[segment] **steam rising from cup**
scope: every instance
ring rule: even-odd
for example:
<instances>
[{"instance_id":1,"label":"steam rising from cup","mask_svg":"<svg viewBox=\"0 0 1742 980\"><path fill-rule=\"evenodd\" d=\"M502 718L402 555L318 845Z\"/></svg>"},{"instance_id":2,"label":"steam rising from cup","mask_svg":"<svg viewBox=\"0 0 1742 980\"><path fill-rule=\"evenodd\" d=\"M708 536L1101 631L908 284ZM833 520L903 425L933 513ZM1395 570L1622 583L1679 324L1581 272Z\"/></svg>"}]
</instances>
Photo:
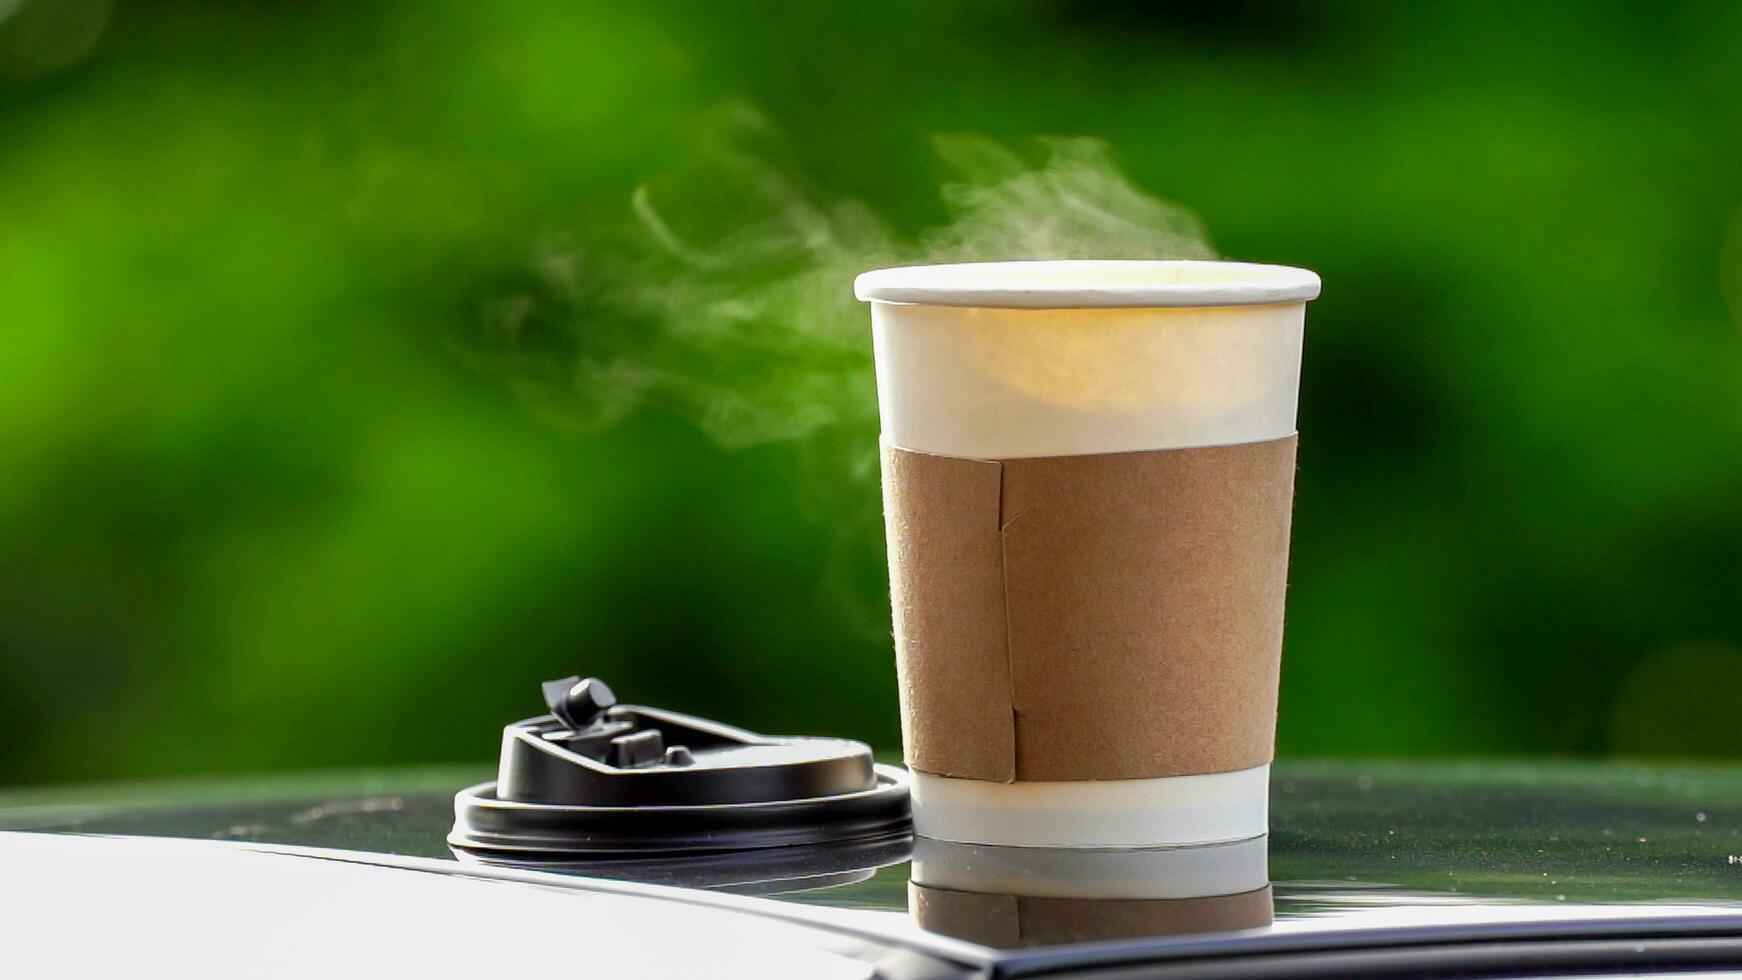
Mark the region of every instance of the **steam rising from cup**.
<instances>
[{"instance_id":1,"label":"steam rising from cup","mask_svg":"<svg viewBox=\"0 0 1742 980\"><path fill-rule=\"evenodd\" d=\"M779 133L753 108L733 104L704 128L690 172L654 175L610 219L568 224L529 243L525 257L480 291L474 315L450 344L462 359L511 388L532 413L585 434L605 430L648 408L681 416L728 450L784 442L802 447L808 478L801 489L828 518L835 540L818 583L855 629L869 639L888 637L889 608L864 571L882 565L882 516L876 501L878 415L871 345L861 308L846 285L863 269L908 263L1033 258L1214 258L1202 224L1188 209L1142 190L1118 168L1107 145L1088 138L1048 138L1018 149L972 134L939 135L933 141L944 178L938 191L949 220L909 235L900 233L864 203L827 193L791 164Z\"/></svg>"},{"instance_id":2,"label":"steam rising from cup","mask_svg":"<svg viewBox=\"0 0 1742 980\"><path fill-rule=\"evenodd\" d=\"M877 428L872 357L860 307L842 284L866 268L910 263L1025 258L1213 258L1202 224L1189 210L1143 191L1120 171L1104 143L1084 138L1038 140L1026 154L973 134L937 136L934 147L948 177L939 190L950 221L904 237L860 201L831 197L789 165L773 127L751 109L732 106L707 131L694 172L665 175L634 191L622 220L538 239L525 261L480 298L476 316L455 346L466 360L509 384L536 413L589 433L607 428L649 405L678 413L728 449L792 440L854 447L839 470L874 479L877 461L864 436Z\"/></svg>"}]
</instances>

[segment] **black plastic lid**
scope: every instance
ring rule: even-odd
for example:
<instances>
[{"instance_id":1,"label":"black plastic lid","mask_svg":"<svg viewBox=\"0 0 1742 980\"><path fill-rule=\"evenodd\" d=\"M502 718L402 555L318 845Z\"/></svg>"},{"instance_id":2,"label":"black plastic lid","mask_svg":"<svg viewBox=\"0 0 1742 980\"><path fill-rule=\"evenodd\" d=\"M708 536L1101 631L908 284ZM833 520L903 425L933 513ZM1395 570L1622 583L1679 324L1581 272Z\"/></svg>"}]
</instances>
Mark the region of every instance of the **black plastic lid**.
<instances>
[{"instance_id":1,"label":"black plastic lid","mask_svg":"<svg viewBox=\"0 0 1742 980\"><path fill-rule=\"evenodd\" d=\"M690 854L809 844L842 844L908 834L910 825L907 777L899 768L875 765L867 745L844 739L768 737L692 716L641 706L616 704L611 689L595 678L570 677L542 685L549 713L504 728L498 781L464 789L455 798L456 821L449 843L472 852L560 858Z\"/></svg>"}]
</instances>

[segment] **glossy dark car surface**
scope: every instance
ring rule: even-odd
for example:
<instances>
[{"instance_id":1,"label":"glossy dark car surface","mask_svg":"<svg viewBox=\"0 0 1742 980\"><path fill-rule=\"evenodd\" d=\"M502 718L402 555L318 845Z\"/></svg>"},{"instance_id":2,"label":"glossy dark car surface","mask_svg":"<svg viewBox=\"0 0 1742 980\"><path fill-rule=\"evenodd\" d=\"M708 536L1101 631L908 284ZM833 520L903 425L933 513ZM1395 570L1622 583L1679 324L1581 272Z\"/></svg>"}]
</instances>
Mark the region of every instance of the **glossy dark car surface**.
<instances>
[{"instance_id":1,"label":"glossy dark car surface","mask_svg":"<svg viewBox=\"0 0 1742 980\"><path fill-rule=\"evenodd\" d=\"M0 793L0 830L224 841L235 847L479 877L644 900L655 885L652 894L855 936L879 949L871 976L1177 968L1196 975L1300 975L1475 970L1490 975L1733 968L1742 959L1742 770L1709 767L1523 761L1512 763L1280 763L1273 772L1271 838L1232 857L1238 875L1263 874L1267 848L1269 891L1243 889L1235 904L1182 901L1186 878L1216 873L1216 855L1165 855L1154 873L1125 855L985 861L971 853L959 867L938 869L947 856L922 848L916 865L906 838L858 844L849 849L784 849L727 859L700 857L562 867L490 866L448 849L453 792L489 772L455 768ZM645 933L600 934L577 921L551 942L646 943ZM926 905L924 878L946 873L947 908ZM755 975L754 965L725 958L717 965ZM961 874L989 882L964 897ZM23 853L30 839L10 834L11 854ZM17 886L0 885L0 899L18 901Z\"/></svg>"}]
</instances>

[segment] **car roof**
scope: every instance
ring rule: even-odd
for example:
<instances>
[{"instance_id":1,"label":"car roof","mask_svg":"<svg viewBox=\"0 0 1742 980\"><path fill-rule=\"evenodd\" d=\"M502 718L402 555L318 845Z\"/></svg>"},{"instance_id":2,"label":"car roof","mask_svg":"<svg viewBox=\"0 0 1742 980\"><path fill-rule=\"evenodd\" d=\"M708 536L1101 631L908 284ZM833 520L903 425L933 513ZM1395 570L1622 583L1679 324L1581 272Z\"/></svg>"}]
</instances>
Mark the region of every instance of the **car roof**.
<instances>
[{"instance_id":1,"label":"car roof","mask_svg":"<svg viewBox=\"0 0 1742 980\"><path fill-rule=\"evenodd\" d=\"M1135 956L1146 961L1223 953L1414 942L1424 935L1593 935L1611 929L1642 937L1664 929L1742 935L1742 839L1742 774L1720 767L1522 761L1501 763L1284 762L1275 767L1271 838L1260 843L1271 883L1263 898L1275 921L1261 927L1200 936L1178 929L1110 935L1056 928L1057 907L1044 909L1016 883L992 930L923 930L915 920L921 887L906 839L839 849L781 849L737 860L711 856L529 870L482 865L446 847L454 790L488 774L469 767L0 792L0 828L134 837L133 847L181 837L280 859L371 865L379 871L490 882L498 889L528 889L542 896L587 892L592 902L621 903L626 924L590 914L569 933L586 944L639 943L651 900L692 906L686 914L783 922L797 949L833 949L830 942L959 966L1047 962L1088 964ZM248 904L279 872L230 877L226 890ZM179 849L152 857L171 866L191 853ZM0 883L1 898L20 886Z\"/></svg>"}]
</instances>

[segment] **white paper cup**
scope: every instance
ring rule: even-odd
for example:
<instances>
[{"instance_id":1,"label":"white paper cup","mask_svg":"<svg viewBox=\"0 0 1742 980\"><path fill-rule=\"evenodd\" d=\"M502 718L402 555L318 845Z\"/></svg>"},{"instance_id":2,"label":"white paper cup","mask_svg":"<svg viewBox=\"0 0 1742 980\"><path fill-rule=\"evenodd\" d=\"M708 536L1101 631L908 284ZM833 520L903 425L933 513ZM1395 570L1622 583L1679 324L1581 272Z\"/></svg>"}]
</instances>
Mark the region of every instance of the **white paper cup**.
<instances>
[{"instance_id":1,"label":"white paper cup","mask_svg":"<svg viewBox=\"0 0 1742 980\"><path fill-rule=\"evenodd\" d=\"M854 283L857 298L870 302L883 440L899 450L976 459L1003 459L1136 452L1268 442L1294 434L1305 303L1319 295L1320 279L1309 271L1288 267L1212 261L1033 261L908 267L865 272ZM1142 779L1005 783L914 772L915 831L937 839L999 845L1066 847L1142 847L1238 840L1267 832L1268 766L1233 771Z\"/></svg>"}]
</instances>

